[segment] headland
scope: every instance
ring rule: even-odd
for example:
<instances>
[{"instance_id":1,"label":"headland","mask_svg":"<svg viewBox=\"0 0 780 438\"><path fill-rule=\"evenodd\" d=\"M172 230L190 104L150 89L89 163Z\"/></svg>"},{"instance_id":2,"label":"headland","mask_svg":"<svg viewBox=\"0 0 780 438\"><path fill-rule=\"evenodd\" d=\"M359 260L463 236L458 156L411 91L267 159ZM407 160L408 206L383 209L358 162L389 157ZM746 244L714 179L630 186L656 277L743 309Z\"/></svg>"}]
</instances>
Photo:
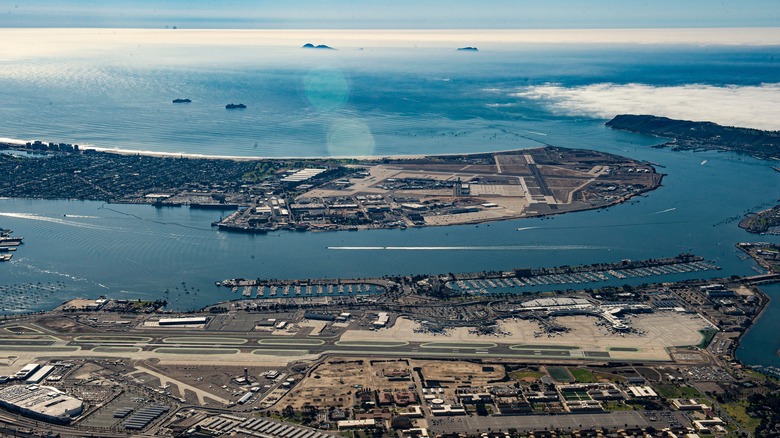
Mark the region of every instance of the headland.
<instances>
[{"instance_id":1,"label":"headland","mask_svg":"<svg viewBox=\"0 0 780 438\"><path fill-rule=\"evenodd\" d=\"M780 160L780 131L765 131L757 129L723 126L710 122L698 122L672 119L650 115L632 115L625 114L616 116L605 124L609 128L665 138L672 140L656 147L668 147L674 150L713 150L734 152L750 155L760 159Z\"/></svg>"}]
</instances>

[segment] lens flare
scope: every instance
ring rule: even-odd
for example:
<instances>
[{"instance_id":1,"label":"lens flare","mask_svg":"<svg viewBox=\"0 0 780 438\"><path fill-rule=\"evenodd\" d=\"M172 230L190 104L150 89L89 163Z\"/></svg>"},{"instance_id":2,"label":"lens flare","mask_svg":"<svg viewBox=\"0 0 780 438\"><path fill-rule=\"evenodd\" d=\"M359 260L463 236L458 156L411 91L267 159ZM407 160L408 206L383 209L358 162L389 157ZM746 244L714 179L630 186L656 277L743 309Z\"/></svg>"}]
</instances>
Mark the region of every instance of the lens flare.
<instances>
[{"instance_id":1,"label":"lens flare","mask_svg":"<svg viewBox=\"0 0 780 438\"><path fill-rule=\"evenodd\" d=\"M329 131L327 139L327 145L330 156L339 157L346 157L369 156L373 155L375 144L374 138L367 124L357 119L338 119L332 125Z\"/></svg>"},{"instance_id":2,"label":"lens flare","mask_svg":"<svg viewBox=\"0 0 780 438\"><path fill-rule=\"evenodd\" d=\"M313 69L308 72L304 79L304 88L305 96L312 106L321 111L331 111L340 109L345 106L349 93L349 85L343 74L339 70L325 69Z\"/></svg>"}]
</instances>

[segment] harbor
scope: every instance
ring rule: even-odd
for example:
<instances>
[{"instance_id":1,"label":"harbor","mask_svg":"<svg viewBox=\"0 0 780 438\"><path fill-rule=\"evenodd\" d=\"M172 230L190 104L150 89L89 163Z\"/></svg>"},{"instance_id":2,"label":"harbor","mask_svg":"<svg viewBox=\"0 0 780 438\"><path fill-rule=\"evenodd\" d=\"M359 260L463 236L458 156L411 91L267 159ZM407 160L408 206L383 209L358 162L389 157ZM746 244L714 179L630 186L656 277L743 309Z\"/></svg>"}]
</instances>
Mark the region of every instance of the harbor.
<instances>
[{"instance_id":1,"label":"harbor","mask_svg":"<svg viewBox=\"0 0 780 438\"><path fill-rule=\"evenodd\" d=\"M240 294L244 299L286 299L358 295L376 295L395 291L410 289L418 293L433 295L486 294L538 292L538 288L568 286L580 288L613 280L654 279L671 275L721 270L719 266L693 254L681 254L675 257L645 260L623 260L619 262L590 265L532 269L522 268L505 271L491 271L451 274L400 276L386 276L381 278L295 279L253 279L235 278L215 282L216 286L229 288L236 295Z\"/></svg>"},{"instance_id":2,"label":"harbor","mask_svg":"<svg viewBox=\"0 0 780 438\"><path fill-rule=\"evenodd\" d=\"M23 243L23 238L11 236L14 231L7 229L0 229L0 262L5 262L11 260L13 256L13 252L15 252L18 246Z\"/></svg>"},{"instance_id":3,"label":"harbor","mask_svg":"<svg viewBox=\"0 0 780 438\"><path fill-rule=\"evenodd\" d=\"M700 260L688 262L675 262L642 267L634 267L568 272L564 269L561 273L533 273L527 276L521 276L463 279L447 283L447 287L455 291L467 293L482 293L511 292L514 288L532 287L550 285L570 286L575 285L585 285L618 279L639 278L707 271L721 269L717 266Z\"/></svg>"},{"instance_id":4,"label":"harbor","mask_svg":"<svg viewBox=\"0 0 780 438\"><path fill-rule=\"evenodd\" d=\"M339 295L370 295L383 293L397 283L392 281L380 279L317 279L295 280L263 279L229 279L214 283L218 286L228 287L235 294L241 293L242 298L283 298L316 297Z\"/></svg>"}]
</instances>

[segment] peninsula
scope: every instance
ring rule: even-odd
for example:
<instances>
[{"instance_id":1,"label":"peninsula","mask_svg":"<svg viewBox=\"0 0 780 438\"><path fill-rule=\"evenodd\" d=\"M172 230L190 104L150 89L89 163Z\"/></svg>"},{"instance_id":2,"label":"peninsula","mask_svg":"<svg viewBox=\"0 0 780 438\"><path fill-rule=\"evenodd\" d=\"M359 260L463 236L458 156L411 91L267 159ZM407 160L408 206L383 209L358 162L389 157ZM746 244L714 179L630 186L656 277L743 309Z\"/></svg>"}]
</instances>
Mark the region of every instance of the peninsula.
<instances>
[{"instance_id":1,"label":"peninsula","mask_svg":"<svg viewBox=\"0 0 780 438\"><path fill-rule=\"evenodd\" d=\"M362 159L247 159L241 160L129 155L80 149L74 145L35 142L24 145L3 145L18 151L36 152L40 155L0 154L0 171L8 176L0 182L0 196L57 199L100 200L115 203L144 203L159 206L188 206L236 211L214 225L225 230L261 233L276 230L345 230L465 224L556 214L604 207L620 203L659 186L662 178L651 165L619 156L595 151L549 147L482 154Z\"/></svg>"},{"instance_id":2,"label":"peninsula","mask_svg":"<svg viewBox=\"0 0 780 438\"><path fill-rule=\"evenodd\" d=\"M780 131L764 131L756 129L723 126L710 122L698 122L672 119L650 115L627 115L623 114L615 117L605 125L613 129L666 138L671 140L656 147L669 147L675 150L713 150L735 152L749 155L762 159L769 159L780 160Z\"/></svg>"}]
</instances>

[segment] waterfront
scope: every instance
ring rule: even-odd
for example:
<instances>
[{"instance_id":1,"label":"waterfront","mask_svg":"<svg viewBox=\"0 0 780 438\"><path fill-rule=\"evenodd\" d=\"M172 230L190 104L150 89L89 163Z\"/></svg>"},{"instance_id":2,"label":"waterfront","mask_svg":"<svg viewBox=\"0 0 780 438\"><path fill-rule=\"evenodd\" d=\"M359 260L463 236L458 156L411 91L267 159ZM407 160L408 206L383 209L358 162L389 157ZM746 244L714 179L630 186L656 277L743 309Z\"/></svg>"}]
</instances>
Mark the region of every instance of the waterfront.
<instances>
[{"instance_id":1,"label":"waterfront","mask_svg":"<svg viewBox=\"0 0 780 438\"><path fill-rule=\"evenodd\" d=\"M552 145L597 150L659 164L658 171L667 174L658 190L607 209L540 218L438 228L326 233L281 232L258 236L220 232L208 226L225 212L179 208L104 204L97 202L0 199L0 225L25 238L24 250L0 266L0 307L5 314L45 310L75 296L168 300L170 309L186 310L241 296L213 283L226 278L280 278L357 277L547 267L667 257L688 251L700 255L724 270L610 281L598 284L628 284L721 275L753 275L755 265L733 246L740 241L779 241L777 236L753 236L736 226L743 214L775 205L779 175L765 162L734 154L677 152L649 148L664 140L611 130L603 126L609 106L590 111L571 110L565 98L541 97L535 91L586 92L592 87L616 88L637 82L660 92L688 93L687 84L704 84L738 94L744 89L763 97L776 91L760 88L777 77L776 47L716 47L703 51L694 46L587 46L588 50L568 45L481 46L479 53L457 53L443 43L418 49L404 48L302 52L291 42L288 48L256 46L250 57L244 44L223 48L189 46L178 58L180 45L112 51L104 60L106 46L71 60L63 53L29 58L10 54L0 65L0 95L8 104L1 106L2 136L162 152L250 156L392 155L493 151ZM777 331L777 318L762 318L768 328L751 331L745 341L759 355L750 360L763 363L777 357L767 347L751 344L754 334ZM225 113L224 104L232 100L247 103L246 111ZM305 84L324 84L343 93L314 93ZM191 97L192 104L172 106L170 98ZM776 298L767 313L780 313ZM159 61L174 52L176 61Z\"/></svg>"},{"instance_id":2,"label":"waterfront","mask_svg":"<svg viewBox=\"0 0 780 438\"><path fill-rule=\"evenodd\" d=\"M308 233L281 232L255 236L216 231L208 225L225 213L184 207L156 208L151 206L107 205L97 202L0 199L0 216L5 227L26 238L24 252L3 266L3 284L67 281L67 294L93 296L103 294L127 298L167 298L172 309L184 310L235 297L214 287L214 281L226 278L321 278L379 276L390 274L438 273L586 264L673 256L685 252L696 253L724 268L707 275L754 275L753 261L743 261L734 244L756 238L738 227L735 218L770 201L777 175L767 166L756 160L715 153L702 154L680 153L639 148L630 154L665 165L664 186L648 195L608 209L541 218L473 225L422 229ZM36 304L23 301L18 308L6 308L6 313L50 308L69 297L54 293ZM739 178L744 173L754 175L749 182ZM761 236L761 240L777 241L777 237ZM743 181L739 186L724 183L728 181ZM706 167L699 164L705 156L708 160ZM684 274L677 274L672 279L685 278ZM625 281L646 282L639 278Z\"/></svg>"}]
</instances>

